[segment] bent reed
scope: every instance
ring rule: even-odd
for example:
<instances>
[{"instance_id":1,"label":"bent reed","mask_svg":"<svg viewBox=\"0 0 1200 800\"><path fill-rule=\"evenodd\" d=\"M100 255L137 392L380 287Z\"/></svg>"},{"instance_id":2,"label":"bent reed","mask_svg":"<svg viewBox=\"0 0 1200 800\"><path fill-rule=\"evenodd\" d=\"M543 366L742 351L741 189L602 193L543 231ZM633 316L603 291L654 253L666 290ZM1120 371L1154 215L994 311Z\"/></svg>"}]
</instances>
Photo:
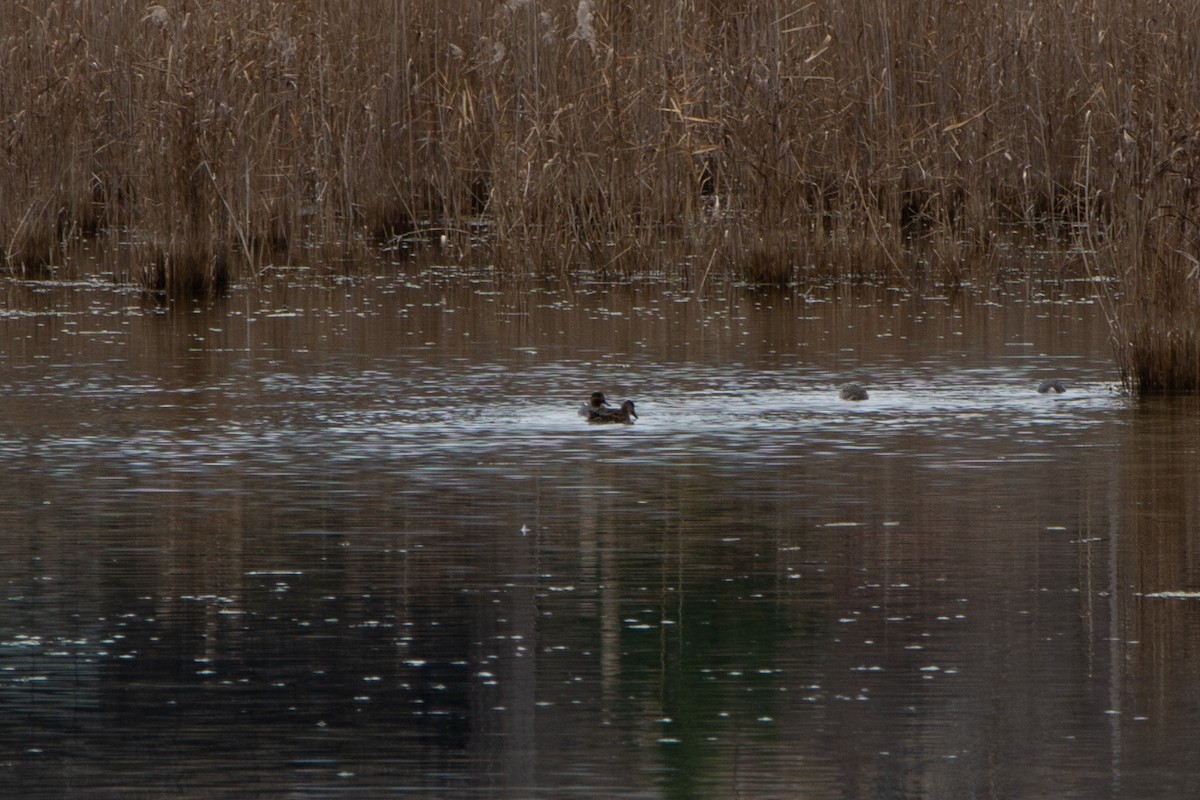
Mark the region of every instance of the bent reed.
<instances>
[{"instance_id":1,"label":"bent reed","mask_svg":"<svg viewBox=\"0 0 1200 800\"><path fill-rule=\"evenodd\" d=\"M1124 293L1112 306L1115 340L1127 386L1138 392L1200 387L1200 349L1192 165L1200 108L1200 53L1189 37L1200 2L1135 4L1114 0L830 4L756 0L510 0L492 5L458 0L230 0L161 2L50 0L39 4L6 4L0 11L0 246L11 273L35 275L79 236L99 236L125 255L131 278L171 294L205 294L318 246L369 247L429 230L509 271L685 272L697 286L719 273L767 284L870 275L910 281L918 271L949 282L994 261L997 243L1015 224L1083 254L1094 274L1121 279Z\"/></svg>"}]
</instances>

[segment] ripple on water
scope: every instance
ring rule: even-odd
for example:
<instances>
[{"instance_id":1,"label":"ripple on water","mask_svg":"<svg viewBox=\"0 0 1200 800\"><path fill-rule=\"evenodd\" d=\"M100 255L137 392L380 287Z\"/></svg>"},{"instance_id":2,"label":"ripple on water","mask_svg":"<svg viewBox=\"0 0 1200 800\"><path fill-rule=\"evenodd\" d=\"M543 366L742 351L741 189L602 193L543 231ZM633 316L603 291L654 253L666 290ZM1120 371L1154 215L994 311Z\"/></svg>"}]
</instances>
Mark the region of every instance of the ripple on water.
<instances>
[{"instance_id":1,"label":"ripple on water","mask_svg":"<svg viewBox=\"0 0 1200 800\"><path fill-rule=\"evenodd\" d=\"M1100 382L1076 382L1066 395L1039 395L1026 385L985 380L998 377L974 375L951 384L915 382L872 385L870 400L854 403L838 400L835 384L793 387L753 386L741 375L737 392L701 389L639 398L639 420L633 425L590 425L577 414L577 400L548 403L531 395L507 397L503 405L479 404L472 395L398 404L376 374L376 394L344 407L343 402L314 403L306 414L251 402L237 421L196 422L187 431L140 429L123 438L104 433L45 437L33 447L58 464L73 464L67 453L117 461L132 471L200 472L250 462L284 462L312 457L331 465L370 461L385 469L390 463L406 462L416 470L473 454L509 454L516 469L530 469L553 459L626 458L632 463L670 462L703 452L750 465L815 452L848 452L899 455L958 453L985 445L1012 458L1044 458L1050 445L1070 445L1070 438L1094 426L1110 423L1129 402ZM759 383L775 384L780 379L770 376Z\"/></svg>"}]
</instances>

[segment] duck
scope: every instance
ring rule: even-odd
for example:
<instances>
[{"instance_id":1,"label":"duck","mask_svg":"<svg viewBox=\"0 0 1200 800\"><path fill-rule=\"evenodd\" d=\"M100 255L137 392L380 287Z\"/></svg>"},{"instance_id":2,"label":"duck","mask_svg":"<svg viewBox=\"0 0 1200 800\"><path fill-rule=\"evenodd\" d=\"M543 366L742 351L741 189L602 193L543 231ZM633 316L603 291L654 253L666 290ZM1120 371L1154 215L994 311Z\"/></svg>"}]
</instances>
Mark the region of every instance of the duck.
<instances>
[{"instance_id":1,"label":"duck","mask_svg":"<svg viewBox=\"0 0 1200 800\"><path fill-rule=\"evenodd\" d=\"M590 414L588 418L589 423L612 423L633 424L633 420L638 418L633 401L625 400L619 408L602 408Z\"/></svg>"},{"instance_id":2,"label":"duck","mask_svg":"<svg viewBox=\"0 0 1200 800\"><path fill-rule=\"evenodd\" d=\"M602 391L596 391L591 394L589 402L585 403L579 410L580 416L589 417L594 414L606 411L616 411L608 406L605 396Z\"/></svg>"},{"instance_id":3,"label":"duck","mask_svg":"<svg viewBox=\"0 0 1200 800\"><path fill-rule=\"evenodd\" d=\"M1042 394L1046 394L1052 392L1059 394L1064 393L1066 389L1065 383L1060 379L1054 378L1045 380L1038 386L1037 391Z\"/></svg>"},{"instance_id":4,"label":"duck","mask_svg":"<svg viewBox=\"0 0 1200 800\"><path fill-rule=\"evenodd\" d=\"M863 386L856 384L848 384L840 388L839 396L842 400L851 401L863 401L868 399L869 395L867 391Z\"/></svg>"}]
</instances>

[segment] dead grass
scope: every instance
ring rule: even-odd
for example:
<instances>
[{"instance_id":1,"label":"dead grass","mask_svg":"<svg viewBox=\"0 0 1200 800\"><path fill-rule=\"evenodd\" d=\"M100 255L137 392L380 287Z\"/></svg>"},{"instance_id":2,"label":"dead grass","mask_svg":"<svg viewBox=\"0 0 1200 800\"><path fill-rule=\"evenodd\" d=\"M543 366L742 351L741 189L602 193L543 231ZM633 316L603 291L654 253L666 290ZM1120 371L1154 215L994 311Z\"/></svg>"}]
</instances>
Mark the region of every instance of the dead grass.
<instances>
[{"instance_id":1,"label":"dead grass","mask_svg":"<svg viewBox=\"0 0 1200 800\"><path fill-rule=\"evenodd\" d=\"M240 0L85 3L52 0L0 7L0 248L11 272L44 270L71 239L96 234L135 253L132 278L171 293L209 292L321 246L364 251L427 226L446 233L450 251L484 250L494 264L513 273L587 270L616 275L683 270L774 283L871 275L909 282L917 270L953 283L987 266L995 237L1013 225L1087 242L1093 269L1120 275L1126 298L1113 310L1119 357L1135 391L1197 384L1153 377L1136 365L1158 352L1171 364L1195 361L1195 309L1175 306L1196 295L1191 150L1200 107L1200 56L1189 37L1200 3L1130 4L1116 0L849 5L758 1L509 0L494 5L457 0ZM930 256L909 258L917 242Z\"/></svg>"},{"instance_id":2,"label":"dead grass","mask_svg":"<svg viewBox=\"0 0 1200 800\"><path fill-rule=\"evenodd\" d=\"M1154 159L1151 170L1124 179L1134 184L1124 192L1126 208L1120 223L1128 228L1099 250L1113 259L1112 270L1120 279L1118 297L1108 298L1115 350L1124 388L1137 395L1200 393L1200 222L1197 218L1197 182L1200 178L1200 128L1182 129L1171 150Z\"/></svg>"}]
</instances>

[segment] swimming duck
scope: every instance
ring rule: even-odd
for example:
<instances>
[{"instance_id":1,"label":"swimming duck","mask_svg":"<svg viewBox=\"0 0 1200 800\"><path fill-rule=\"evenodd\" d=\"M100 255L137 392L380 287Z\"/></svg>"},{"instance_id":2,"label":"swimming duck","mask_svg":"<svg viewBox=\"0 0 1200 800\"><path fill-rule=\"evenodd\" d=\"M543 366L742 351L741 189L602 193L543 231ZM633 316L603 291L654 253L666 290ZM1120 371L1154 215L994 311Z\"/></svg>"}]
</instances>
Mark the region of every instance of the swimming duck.
<instances>
[{"instance_id":1,"label":"swimming duck","mask_svg":"<svg viewBox=\"0 0 1200 800\"><path fill-rule=\"evenodd\" d=\"M1037 391L1042 394L1053 392L1059 394L1063 393L1067 390L1064 382L1060 379L1049 379L1044 381L1038 386Z\"/></svg>"},{"instance_id":2,"label":"swimming duck","mask_svg":"<svg viewBox=\"0 0 1200 800\"><path fill-rule=\"evenodd\" d=\"M615 411L607 405L607 401L603 393L599 391L594 391L591 396L589 402L584 404L579 410L579 414L585 417L589 417L593 414L605 411Z\"/></svg>"},{"instance_id":3,"label":"swimming duck","mask_svg":"<svg viewBox=\"0 0 1200 800\"><path fill-rule=\"evenodd\" d=\"M615 423L632 424L634 419L638 419L633 401L625 400L618 409L608 408L602 408L590 414L588 418L589 423Z\"/></svg>"},{"instance_id":4,"label":"swimming duck","mask_svg":"<svg viewBox=\"0 0 1200 800\"><path fill-rule=\"evenodd\" d=\"M869 398L867 390L859 384L848 384L840 388L840 399L850 401L863 401Z\"/></svg>"}]
</instances>

